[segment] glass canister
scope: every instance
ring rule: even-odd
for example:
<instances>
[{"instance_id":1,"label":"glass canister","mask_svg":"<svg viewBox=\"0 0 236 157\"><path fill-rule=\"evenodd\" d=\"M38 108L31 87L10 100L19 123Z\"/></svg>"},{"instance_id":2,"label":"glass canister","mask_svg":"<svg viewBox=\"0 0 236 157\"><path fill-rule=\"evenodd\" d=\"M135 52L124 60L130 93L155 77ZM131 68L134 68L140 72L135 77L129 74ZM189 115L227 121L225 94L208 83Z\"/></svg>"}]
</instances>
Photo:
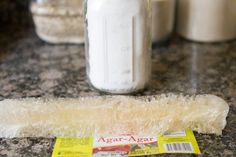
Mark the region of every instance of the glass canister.
<instances>
[{"instance_id":1,"label":"glass canister","mask_svg":"<svg viewBox=\"0 0 236 157\"><path fill-rule=\"evenodd\" d=\"M97 89L108 93L123 94L132 93L141 90L145 88L150 78L151 70L151 36L150 32L151 26L151 11L150 0L85 0L85 12L86 46L87 70L87 74L91 85Z\"/></svg>"},{"instance_id":2,"label":"glass canister","mask_svg":"<svg viewBox=\"0 0 236 157\"><path fill-rule=\"evenodd\" d=\"M30 9L32 13L35 26L37 34L41 39L51 43L84 43L84 33L83 10L83 0L33 0L31 3Z\"/></svg>"},{"instance_id":3,"label":"glass canister","mask_svg":"<svg viewBox=\"0 0 236 157\"><path fill-rule=\"evenodd\" d=\"M179 34L185 38L195 41L204 42L221 42L229 40L232 40L236 38L236 0L178 0L178 4L177 29L178 34Z\"/></svg>"},{"instance_id":4,"label":"glass canister","mask_svg":"<svg viewBox=\"0 0 236 157\"><path fill-rule=\"evenodd\" d=\"M175 10L175 0L152 0L152 42L156 43L160 43L166 41L172 33L174 28Z\"/></svg>"}]
</instances>

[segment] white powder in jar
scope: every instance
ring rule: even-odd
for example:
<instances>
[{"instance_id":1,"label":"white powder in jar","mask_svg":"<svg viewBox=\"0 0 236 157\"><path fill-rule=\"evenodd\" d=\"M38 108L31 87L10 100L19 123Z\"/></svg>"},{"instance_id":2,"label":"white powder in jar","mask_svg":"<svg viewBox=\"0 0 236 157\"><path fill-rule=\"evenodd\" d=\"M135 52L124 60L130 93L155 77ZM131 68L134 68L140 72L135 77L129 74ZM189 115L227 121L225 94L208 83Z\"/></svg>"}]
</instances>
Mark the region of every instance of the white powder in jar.
<instances>
[{"instance_id":1,"label":"white powder in jar","mask_svg":"<svg viewBox=\"0 0 236 157\"><path fill-rule=\"evenodd\" d=\"M87 21L87 60L88 64L87 71L90 82L94 87L100 90L113 93L130 93L144 88L149 81L151 69L150 50L150 27L151 21L149 14L150 4L150 0L87 0L86 17Z\"/></svg>"}]
</instances>

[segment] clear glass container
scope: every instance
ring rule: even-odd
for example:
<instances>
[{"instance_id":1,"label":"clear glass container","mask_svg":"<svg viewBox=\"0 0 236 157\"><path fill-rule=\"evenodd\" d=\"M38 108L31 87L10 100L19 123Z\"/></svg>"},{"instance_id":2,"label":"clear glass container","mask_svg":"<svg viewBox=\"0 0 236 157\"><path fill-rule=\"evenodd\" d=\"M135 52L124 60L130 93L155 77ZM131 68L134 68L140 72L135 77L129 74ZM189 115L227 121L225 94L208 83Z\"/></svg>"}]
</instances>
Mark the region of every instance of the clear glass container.
<instances>
[{"instance_id":1,"label":"clear glass container","mask_svg":"<svg viewBox=\"0 0 236 157\"><path fill-rule=\"evenodd\" d=\"M83 10L83 0L33 0L31 3L30 9L32 13L35 26L37 34L41 39L51 43L84 43L84 33Z\"/></svg>"},{"instance_id":2,"label":"clear glass container","mask_svg":"<svg viewBox=\"0 0 236 157\"><path fill-rule=\"evenodd\" d=\"M152 0L152 41L155 43L160 43L165 41L170 37L172 33L174 28L175 10L175 0Z\"/></svg>"},{"instance_id":3,"label":"clear glass container","mask_svg":"<svg viewBox=\"0 0 236 157\"><path fill-rule=\"evenodd\" d=\"M181 36L190 40L201 42L221 42L229 40L232 40L236 38L236 0L178 0L178 6L177 10L178 14L177 19L177 31Z\"/></svg>"},{"instance_id":4,"label":"clear glass container","mask_svg":"<svg viewBox=\"0 0 236 157\"><path fill-rule=\"evenodd\" d=\"M85 0L84 10L85 12L86 46L86 50L87 74L91 85L95 88L102 91L115 94L125 94L139 91L145 88L149 81L151 72L151 12L150 0Z\"/></svg>"}]
</instances>

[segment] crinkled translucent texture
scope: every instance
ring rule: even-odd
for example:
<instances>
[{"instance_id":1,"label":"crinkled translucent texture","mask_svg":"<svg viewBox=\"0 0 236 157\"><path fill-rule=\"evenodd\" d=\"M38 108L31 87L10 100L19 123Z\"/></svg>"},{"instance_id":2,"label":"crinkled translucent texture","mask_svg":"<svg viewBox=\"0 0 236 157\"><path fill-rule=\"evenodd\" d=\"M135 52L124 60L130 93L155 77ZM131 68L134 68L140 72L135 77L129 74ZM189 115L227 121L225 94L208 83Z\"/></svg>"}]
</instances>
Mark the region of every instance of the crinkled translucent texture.
<instances>
[{"instance_id":1,"label":"crinkled translucent texture","mask_svg":"<svg viewBox=\"0 0 236 157\"><path fill-rule=\"evenodd\" d=\"M221 134L226 124L226 119L229 109L228 104L222 99L216 96L212 95L186 96L169 94L169 95L142 97L113 96L99 97L89 97L74 99L63 98L47 99L40 98L20 99L12 100L8 99L0 102L0 137L53 137L57 136L64 137L73 137L88 136L92 134L101 135L112 135L132 133L139 135L155 135L161 132L177 131L189 128L200 133Z\"/></svg>"}]
</instances>

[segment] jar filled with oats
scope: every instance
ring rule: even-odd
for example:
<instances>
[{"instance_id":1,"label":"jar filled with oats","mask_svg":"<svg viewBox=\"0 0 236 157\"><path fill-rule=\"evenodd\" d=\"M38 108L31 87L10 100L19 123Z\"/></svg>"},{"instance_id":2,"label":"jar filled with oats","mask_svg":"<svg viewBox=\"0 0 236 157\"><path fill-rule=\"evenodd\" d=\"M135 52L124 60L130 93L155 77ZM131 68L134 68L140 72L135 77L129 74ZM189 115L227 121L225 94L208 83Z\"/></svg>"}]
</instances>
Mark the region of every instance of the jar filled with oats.
<instances>
[{"instance_id":1,"label":"jar filled with oats","mask_svg":"<svg viewBox=\"0 0 236 157\"><path fill-rule=\"evenodd\" d=\"M42 40L52 43L82 43L84 42L84 38L83 15L83 0L33 0L31 3L30 7L33 17L37 34Z\"/></svg>"}]
</instances>

